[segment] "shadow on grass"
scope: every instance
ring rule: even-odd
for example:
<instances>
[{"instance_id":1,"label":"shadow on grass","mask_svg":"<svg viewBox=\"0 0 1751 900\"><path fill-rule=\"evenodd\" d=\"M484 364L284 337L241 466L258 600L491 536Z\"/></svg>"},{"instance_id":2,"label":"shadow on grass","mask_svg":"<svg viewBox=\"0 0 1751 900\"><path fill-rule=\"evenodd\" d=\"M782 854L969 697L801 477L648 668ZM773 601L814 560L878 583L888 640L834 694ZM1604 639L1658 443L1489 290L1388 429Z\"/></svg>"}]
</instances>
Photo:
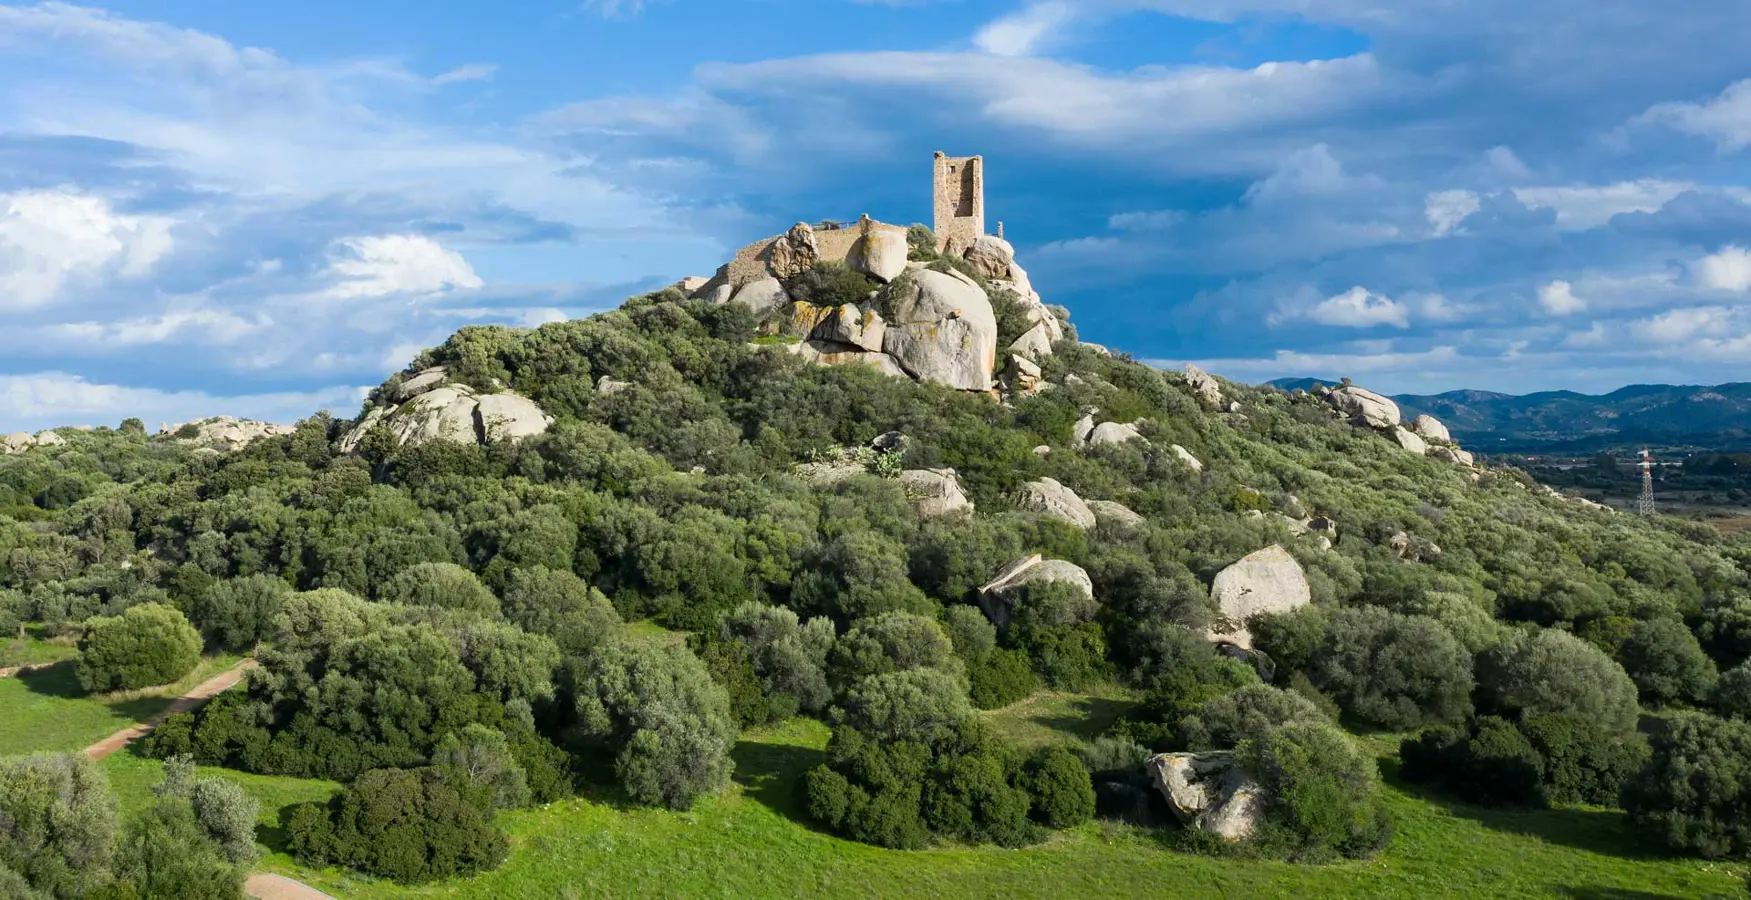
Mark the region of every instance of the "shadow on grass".
<instances>
[{"instance_id":1,"label":"shadow on grass","mask_svg":"<svg viewBox=\"0 0 1751 900\"><path fill-rule=\"evenodd\" d=\"M812 828L814 824L804 809L801 793L804 776L811 768L826 761L827 756L824 751L807 747L744 740L737 744L731 754L735 763L734 780L743 787L745 795L783 816Z\"/></svg>"},{"instance_id":2,"label":"shadow on grass","mask_svg":"<svg viewBox=\"0 0 1751 900\"><path fill-rule=\"evenodd\" d=\"M1609 887L1591 886L1566 886L1558 889L1562 896L1578 900L1681 900L1680 895L1675 895Z\"/></svg>"},{"instance_id":3,"label":"shadow on grass","mask_svg":"<svg viewBox=\"0 0 1751 900\"><path fill-rule=\"evenodd\" d=\"M66 699L74 699L87 696L87 693L78 682L72 660L59 662L47 667L19 673L14 677L31 692L45 696Z\"/></svg>"},{"instance_id":4,"label":"shadow on grass","mask_svg":"<svg viewBox=\"0 0 1751 900\"><path fill-rule=\"evenodd\" d=\"M1646 861L1672 858L1669 854L1650 846L1640 838L1622 811L1591 808L1559 807L1544 809L1487 807L1466 802L1435 786L1413 782L1403 778L1399 760L1395 756L1379 758L1379 766L1383 781L1394 789L1427 802L1455 816L1472 820L1492 830L1536 839L1547 843L1630 860ZM1657 897L1662 895L1620 891L1616 889L1576 887L1566 890L1596 893L1575 893L1576 897L1620 898Z\"/></svg>"},{"instance_id":5,"label":"shadow on grass","mask_svg":"<svg viewBox=\"0 0 1751 900\"><path fill-rule=\"evenodd\" d=\"M1136 706L1134 702L1106 697L1079 697L1071 703L1072 713L1066 714L1045 715L1028 719L1040 726L1074 738L1090 740L1103 734L1122 716Z\"/></svg>"}]
</instances>

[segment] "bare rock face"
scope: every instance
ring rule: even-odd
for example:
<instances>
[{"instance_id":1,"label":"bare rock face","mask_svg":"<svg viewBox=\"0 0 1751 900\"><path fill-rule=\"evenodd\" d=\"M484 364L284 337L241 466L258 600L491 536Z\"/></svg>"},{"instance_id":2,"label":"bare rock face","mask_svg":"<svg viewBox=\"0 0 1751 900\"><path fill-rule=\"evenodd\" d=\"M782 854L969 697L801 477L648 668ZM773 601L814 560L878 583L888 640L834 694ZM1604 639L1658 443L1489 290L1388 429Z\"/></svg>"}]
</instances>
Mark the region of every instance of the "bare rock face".
<instances>
[{"instance_id":1,"label":"bare rock face","mask_svg":"<svg viewBox=\"0 0 1751 900\"><path fill-rule=\"evenodd\" d=\"M1455 447L1437 446L1430 451L1431 456L1454 465L1465 467L1475 467L1475 458L1472 453Z\"/></svg>"},{"instance_id":2,"label":"bare rock face","mask_svg":"<svg viewBox=\"0 0 1751 900\"><path fill-rule=\"evenodd\" d=\"M1010 353L1025 357L1031 360L1044 359L1052 354L1052 338L1046 325L1042 322L1036 324L1013 342L1008 349Z\"/></svg>"},{"instance_id":3,"label":"bare rock face","mask_svg":"<svg viewBox=\"0 0 1751 900\"><path fill-rule=\"evenodd\" d=\"M869 352L882 353L887 324L874 309L865 310L851 303L834 308L823 318L810 335L811 339L852 345Z\"/></svg>"},{"instance_id":4,"label":"bare rock face","mask_svg":"<svg viewBox=\"0 0 1751 900\"><path fill-rule=\"evenodd\" d=\"M1429 448L1423 438L1412 432L1402 427L1394 427L1390 435L1406 451L1419 456L1426 455Z\"/></svg>"},{"instance_id":5,"label":"bare rock face","mask_svg":"<svg viewBox=\"0 0 1751 900\"><path fill-rule=\"evenodd\" d=\"M900 479L917 514L922 519L931 519L973 511L974 505L966 496L960 486L954 469L910 469L901 472Z\"/></svg>"},{"instance_id":6,"label":"bare rock face","mask_svg":"<svg viewBox=\"0 0 1751 900\"><path fill-rule=\"evenodd\" d=\"M1073 424L1073 436L1077 444L1086 444L1095 429L1095 411L1087 412Z\"/></svg>"},{"instance_id":7,"label":"bare rock face","mask_svg":"<svg viewBox=\"0 0 1751 900\"><path fill-rule=\"evenodd\" d=\"M895 377L903 377L907 375L892 357L884 353L868 351L856 345L825 341L808 340L797 344L790 345L789 350L808 362L821 365L863 365L871 367L884 374Z\"/></svg>"},{"instance_id":8,"label":"bare rock face","mask_svg":"<svg viewBox=\"0 0 1751 900\"><path fill-rule=\"evenodd\" d=\"M1219 383L1211 376L1195 365L1187 364L1184 370L1186 382L1196 396L1211 408L1218 409L1224 406L1224 397Z\"/></svg>"},{"instance_id":9,"label":"bare rock face","mask_svg":"<svg viewBox=\"0 0 1751 900\"><path fill-rule=\"evenodd\" d=\"M971 247L966 250L964 258L979 274L988 280L1002 281L1010 284L1019 295L1026 297L1032 293L1031 283L1026 272L1016 263L1013 246L1003 239L988 234L976 239Z\"/></svg>"},{"instance_id":10,"label":"bare rock face","mask_svg":"<svg viewBox=\"0 0 1751 900\"><path fill-rule=\"evenodd\" d=\"M1145 762L1153 780L1177 818L1188 825L1214 834L1229 842L1247 840L1255 833L1264 813L1262 786L1248 776L1230 752L1158 754Z\"/></svg>"},{"instance_id":11,"label":"bare rock face","mask_svg":"<svg viewBox=\"0 0 1751 900\"><path fill-rule=\"evenodd\" d=\"M912 284L895 298L894 315L885 332L883 348L910 377L963 390L989 391L995 362L997 330L995 315L985 294L972 280L924 269L911 270Z\"/></svg>"},{"instance_id":12,"label":"bare rock face","mask_svg":"<svg viewBox=\"0 0 1751 900\"><path fill-rule=\"evenodd\" d=\"M1206 636L1210 641L1230 644L1243 649L1252 649L1252 636L1246 622L1257 614L1288 612L1311 603L1311 591L1305 573L1298 562L1282 547L1274 545L1249 555L1226 568L1216 576L1211 589L1212 600L1219 609L1219 616Z\"/></svg>"},{"instance_id":13,"label":"bare rock face","mask_svg":"<svg viewBox=\"0 0 1751 900\"><path fill-rule=\"evenodd\" d=\"M1412 424L1412 430L1419 436L1428 441L1448 443L1452 441L1449 431L1444 424L1434 417L1426 414L1422 414L1416 417Z\"/></svg>"},{"instance_id":14,"label":"bare rock face","mask_svg":"<svg viewBox=\"0 0 1751 900\"><path fill-rule=\"evenodd\" d=\"M610 395L620 393L632 387L632 382L617 380L607 375L603 375L596 381L595 392L601 395Z\"/></svg>"},{"instance_id":15,"label":"bare rock face","mask_svg":"<svg viewBox=\"0 0 1751 900\"><path fill-rule=\"evenodd\" d=\"M1038 392L1047 384L1043 379L1040 368L1031 361L1019 355L1011 355L1003 377L1004 387L1012 396L1021 397L1028 396Z\"/></svg>"},{"instance_id":16,"label":"bare rock face","mask_svg":"<svg viewBox=\"0 0 1751 900\"><path fill-rule=\"evenodd\" d=\"M905 232L892 229L872 229L859 239L848 260L850 268L868 275L883 283L891 282L906 270L910 248Z\"/></svg>"},{"instance_id":17,"label":"bare rock face","mask_svg":"<svg viewBox=\"0 0 1751 900\"><path fill-rule=\"evenodd\" d=\"M49 430L45 430L36 434L34 440L36 446L41 447L60 446L66 444L66 440L57 433Z\"/></svg>"},{"instance_id":18,"label":"bare rock face","mask_svg":"<svg viewBox=\"0 0 1751 900\"><path fill-rule=\"evenodd\" d=\"M1204 469L1204 464L1190 452L1180 445L1175 444L1170 446L1169 451L1195 474L1201 474Z\"/></svg>"},{"instance_id":19,"label":"bare rock face","mask_svg":"<svg viewBox=\"0 0 1751 900\"><path fill-rule=\"evenodd\" d=\"M819 252L813 229L808 224L799 222L770 247L768 265L772 274L779 279L791 278L814 267L819 259Z\"/></svg>"},{"instance_id":20,"label":"bare rock face","mask_svg":"<svg viewBox=\"0 0 1751 900\"><path fill-rule=\"evenodd\" d=\"M396 402L404 402L427 392L444 382L447 377L447 370L443 365L424 370L404 382L396 389L393 398Z\"/></svg>"},{"instance_id":21,"label":"bare rock face","mask_svg":"<svg viewBox=\"0 0 1751 900\"><path fill-rule=\"evenodd\" d=\"M1024 484L1016 501L1016 506L1020 509L1061 518L1083 529L1093 528L1097 523L1097 519L1086 503L1071 490L1054 479L1048 477Z\"/></svg>"},{"instance_id":22,"label":"bare rock face","mask_svg":"<svg viewBox=\"0 0 1751 900\"><path fill-rule=\"evenodd\" d=\"M15 432L0 438L0 450L9 455L23 453L36 445L35 439L30 434L23 432Z\"/></svg>"},{"instance_id":23,"label":"bare rock face","mask_svg":"<svg viewBox=\"0 0 1751 900\"><path fill-rule=\"evenodd\" d=\"M226 451L237 451L262 438L290 434L294 431L294 427L277 425L253 420L241 420L226 415L174 425L161 426L160 434L179 435L191 424L197 430L192 436L179 438L202 446L222 447Z\"/></svg>"},{"instance_id":24,"label":"bare rock face","mask_svg":"<svg viewBox=\"0 0 1751 900\"><path fill-rule=\"evenodd\" d=\"M1401 415L1398 406L1388 398L1354 385L1348 385L1325 394L1326 401L1359 424L1380 429L1390 429L1401 424Z\"/></svg>"},{"instance_id":25,"label":"bare rock face","mask_svg":"<svg viewBox=\"0 0 1751 900\"><path fill-rule=\"evenodd\" d=\"M1130 534L1145 524L1144 517L1120 503L1113 501L1091 500L1085 502L1095 516L1100 525L1110 527L1122 534Z\"/></svg>"},{"instance_id":26,"label":"bare rock face","mask_svg":"<svg viewBox=\"0 0 1751 900\"><path fill-rule=\"evenodd\" d=\"M750 282L734 292L733 298L728 301L738 303L748 308L758 315L764 316L788 303L790 299L783 286L777 278L766 278Z\"/></svg>"},{"instance_id":27,"label":"bare rock face","mask_svg":"<svg viewBox=\"0 0 1751 900\"><path fill-rule=\"evenodd\" d=\"M1085 570L1068 561L1043 559L1038 553L1010 563L998 572L989 583L979 589L979 603L989 620L999 628L1006 627L1013 617L1014 607L1022 587L1028 584L1060 582L1072 584L1081 588L1092 601L1094 597L1092 580Z\"/></svg>"},{"instance_id":28,"label":"bare rock face","mask_svg":"<svg viewBox=\"0 0 1751 900\"><path fill-rule=\"evenodd\" d=\"M340 452L353 453L374 425L384 422L401 445L415 445L437 440L447 440L468 444L495 441L516 441L545 432L554 420L529 399L509 390L483 395L466 385L440 381L423 384L418 394L393 406L376 406L367 411L341 439L339 445ZM598 393L616 393L630 385L604 376L597 384ZM417 381L435 370L427 370L409 382Z\"/></svg>"}]
</instances>

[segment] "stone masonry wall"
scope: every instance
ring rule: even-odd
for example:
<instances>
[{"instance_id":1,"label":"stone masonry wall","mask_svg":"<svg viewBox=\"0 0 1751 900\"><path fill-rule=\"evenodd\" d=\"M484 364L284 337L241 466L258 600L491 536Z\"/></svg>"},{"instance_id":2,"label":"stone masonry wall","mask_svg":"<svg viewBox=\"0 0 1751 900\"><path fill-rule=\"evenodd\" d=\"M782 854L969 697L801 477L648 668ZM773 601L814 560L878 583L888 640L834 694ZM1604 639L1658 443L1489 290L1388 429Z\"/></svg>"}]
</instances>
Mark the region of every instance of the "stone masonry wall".
<instances>
[{"instance_id":1,"label":"stone masonry wall","mask_svg":"<svg viewBox=\"0 0 1751 900\"><path fill-rule=\"evenodd\" d=\"M814 236L820 260L844 263L848 261L858 241L865 233L885 231L906 232L904 227L879 222L866 217L859 222L836 230L814 230ZM771 248L784 236L780 235L764 239L741 249L727 266L727 281L735 287L772 276L768 263Z\"/></svg>"},{"instance_id":2,"label":"stone masonry wall","mask_svg":"<svg viewBox=\"0 0 1751 900\"><path fill-rule=\"evenodd\" d=\"M970 247L977 239L985 234L985 212L982 157L949 157L939 151L934 158L934 230L943 247L954 245L963 250Z\"/></svg>"}]
</instances>

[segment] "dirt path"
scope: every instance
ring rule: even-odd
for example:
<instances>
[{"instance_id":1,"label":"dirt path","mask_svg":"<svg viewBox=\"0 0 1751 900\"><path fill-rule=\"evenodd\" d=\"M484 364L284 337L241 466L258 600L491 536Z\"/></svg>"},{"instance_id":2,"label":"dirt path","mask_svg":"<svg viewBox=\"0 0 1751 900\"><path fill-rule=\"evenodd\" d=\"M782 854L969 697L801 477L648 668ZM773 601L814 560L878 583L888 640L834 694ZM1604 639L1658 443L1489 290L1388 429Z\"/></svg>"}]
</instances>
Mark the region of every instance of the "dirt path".
<instances>
[{"instance_id":1,"label":"dirt path","mask_svg":"<svg viewBox=\"0 0 1751 900\"><path fill-rule=\"evenodd\" d=\"M18 675L44 670L65 664L70 664L71 660L59 660L57 661L32 664L4 668L0 668L0 679L14 677Z\"/></svg>"},{"instance_id":2,"label":"dirt path","mask_svg":"<svg viewBox=\"0 0 1751 900\"><path fill-rule=\"evenodd\" d=\"M117 732L86 748L84 752L94 760L100 760L120 750L149 733L169 716L192 709L238 683L249 669L254 668L257 663L252 659L247 659L234 667L201 683L174 701L162 711L148 720Z\"/></svg>"},{"instance_id":3,"label":"dirt path","mask_svg":"<svg viewBox=\"0 0 1751 900\"><path fill-rule=\"evenodd\" d=\"M257 873L250 876L245 883L244 890L247 895L258 900L336 900L332 896L281 875L265 873Z\"/></svg>"}]
</instances>

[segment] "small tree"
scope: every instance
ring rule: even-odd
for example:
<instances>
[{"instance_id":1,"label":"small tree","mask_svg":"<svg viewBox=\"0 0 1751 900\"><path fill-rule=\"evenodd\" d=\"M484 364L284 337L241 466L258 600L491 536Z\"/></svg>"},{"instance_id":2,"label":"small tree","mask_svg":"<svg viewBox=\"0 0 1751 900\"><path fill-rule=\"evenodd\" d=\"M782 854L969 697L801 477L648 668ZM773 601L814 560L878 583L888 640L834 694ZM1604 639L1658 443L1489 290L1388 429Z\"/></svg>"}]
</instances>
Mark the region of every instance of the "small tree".
<instances>
[{"instance_id":1,"label":"small tree","mask_svg":"<svg viewBox=\"0 0 1751 900\"><path fill-rule=\"evenodd\" d=\"M1039 752L1029 763L1022 779L1022 787L1031 797L1031 814L1037 821L1055 828L1072 827L1093 817L1096 799L1089 773L1075 753L1065 747L1052 747Z\"/></svg>"},{"instance_id":2,"label":"small tree","mask_svg":"<svg viewBox=\"0 0 1751 900\"><path fill-rule=\"evenodd\" d=\"M1692 713L1672 717L1652 740L1652 759L1625 787L1622 802L1633 823L1663 840L1672 849L1713 858L1751 854L1751 723Z\"/></svg>"},{"instance_id":3,"label":"small tree","mask_svg":"<svg viewBox=\"0 0 1751 900\"><path fill-rule=\"evenodd\" d=\"M102 883L109 875L117 833L116 801L98 765L82 753L45 754L0 758L0 839L0 868L9 868L41 894L59 898L76 898Z\"/></svg>"},{"instance_id":4,"label":"small tree","mask_svg":"<svg viewBox=\"0 0 1751 900\"><path fill-rule=\"evenodd\" d=\"M1477 670L1480 692L1489 708L1508 713L1564 712L1576 715L1617 733L1633 731L1639 715L1636 688L1624 670L1597 648L1563 631L1541 629L1520 633L1479 656Z\"/></svg>"},{"instance_id":5,"label":"small tree","mask_svg":"<svg viewBox=\"0 0 1751 900\"><path fill-rule=\"evenodd\" d=\"M1242 746L1236 760L1259 781L1269 799L1266 814L1266 830L1259 838L1265 846L1279 849L1296 859L1315 861L1341 856L1356 858L1370 856L1386 846L1391 836L1391 822L1381 792L1379 775L1373 760L1332 724L1289 724Z\"/></svg>"},{"instance_id":6,"label":"small tree","mask_svg":"<svg viewBox=\"0 0 1751 900\"><path fill-rule=\"evenodd\" d=\"M149 603L128 608L118 617L101 617L88 620L86 633L79 645L80 653L76 666L77 679L86 690L96 692L134 689L173 682L192 671L199 661L202 644L201 637L180 612L168 606Z\"/></svg>"},{"instance_id":7,"label":"small tree","mask_svg":"<svg viewBox=\"0 0 1751 900\"><path fill-rule=\"evenodd\" d=\"M532 799L524 769L517 761L508 740L502 732L479 724L470 724L459 732L452 732L439 742L433 754L432 765L451 769L480 788L491 801L495 810L512 809L527 806Z\"/></svg>"},{"instance_id":8,"label":"small tree","mask_svg":"<svg viewBox=\"0 0 1751 900\"><path fill-rule=\"evenodd\" d=\"M502 863L508 853L508 840L491 822L492 803L485 790L448 768L428 767L417 769L377 769L363 774L327 804L307 803L289 809L285 816L288 845L292 854L313 865L339 864L404 883L414 884L492 869Z\"/></svg>"},{"instance_id":9,"label":"small tree","mask_svg":"<svg viewBox=\"0 0 1751 900\"><path fill-rule=\"evenodd\" d=\"M241 651L252 648L259 642L272 636L275 618L292 589L281 579L265 575L254 575L213 583L194 600L192 612L193 621L212 644L225 649Z\"/></svg>"},{"instance_id":10,"label":"small tree","mask_svg":"<svg viewBox=\"0 0 1751 900\"><path fill-rule=\"evenodd\" d=\"M1636 686L1641 700L1651 705L1665 705L1674 703L1701 704L1707 700L1718 677L1714 662L1705 654L1696 637L1679 621L1660 619L1637 622L1619 648L1618 658Z\"/></svg>"},{"instance_id":11,"label":"small tree","mask_svg":"<svg viewBox=\"0 0 1751 900\"><path fill-rule=\"evenodd\" d=\"M603 594L569 571L537 567L511 571L505 588L502 609L507 618L529 633L551 636L564 653L582 655L618 638L622 628L622 621L617 611Z\"/></svg>"},{"instance_id":12,"label":"small tree","mask_svg":"<svg viewBox=\"0 0 1751 900\"><path fill-rule=\"evenodd\" d=\"M426 562L416 564L398 573L379 589L379 596L383 601L409 605L447 609L462 609L496 617L500 611L499 601L471 571L452 563Z\"/></svg>"},{"instance_id":13,"label":"small tree","mask_svg":"<svg viewBox=\"0 0 1751 900\"><path fill-rule=\"evenodd\" d=\"M1724 718L1735 718L1751 722L1751 660L1726 672L1720 677L1713 695L1713 704L1717 712Z\"/></svg>"},{"instance_id":14,"label":"small tree","mask_svg":"<svg viewBox=\"0 0 1751 900\"><path fill-rule=\"evenodd\" d=\"M1182 719L1176 730L1181 745L1192 750L1230 749L1247 740L1253 740L1287 724L1329 724L1331 719L1310 700L1297 693L1262 684L1251 684L1211 700L1195 713Z\"/></svg>"},{"instance_id":15,"label":"small tree","mask_svg":"<svg viewBox=\"0 0 1751 900\"><path fill-rule=\"evenodd\" d=\"M1402 616L1376 606L1340 610L1332 616L1324 641L1312 658L1310 674L1318 686L1334 695L1343 708L1387 728L1402 729L1429 723L1460 721L1471 712L1470 694L1473 683L1470 654L1435 620L1420 616Z\"/></svg>"}]
</instances>

